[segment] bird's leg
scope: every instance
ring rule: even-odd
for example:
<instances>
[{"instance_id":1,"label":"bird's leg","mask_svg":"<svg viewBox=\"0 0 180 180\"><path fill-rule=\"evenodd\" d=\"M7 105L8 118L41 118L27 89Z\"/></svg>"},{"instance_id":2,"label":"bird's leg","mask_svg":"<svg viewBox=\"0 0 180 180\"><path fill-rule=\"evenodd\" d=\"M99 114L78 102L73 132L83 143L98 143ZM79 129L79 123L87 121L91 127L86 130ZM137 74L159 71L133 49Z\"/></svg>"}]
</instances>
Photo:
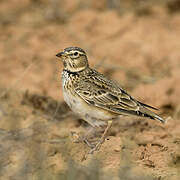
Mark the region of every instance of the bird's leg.
<instances>
[{"instance_id":1,"label":"bird's leg","mask_svg":"<svg viewBox=\"0 0 180 180\"><path fill-rule=\"evenodd\" d=\"M89 154L93 154L95 150L96 151L99 150L101 146L104 142L107 135L108 131L111 127L112 125L112 121L108 121L108 124L105 130L104 131L104 132L99 141L95 146L95 147L91 149L88 153Z\"/></svg>"}]
</instances>

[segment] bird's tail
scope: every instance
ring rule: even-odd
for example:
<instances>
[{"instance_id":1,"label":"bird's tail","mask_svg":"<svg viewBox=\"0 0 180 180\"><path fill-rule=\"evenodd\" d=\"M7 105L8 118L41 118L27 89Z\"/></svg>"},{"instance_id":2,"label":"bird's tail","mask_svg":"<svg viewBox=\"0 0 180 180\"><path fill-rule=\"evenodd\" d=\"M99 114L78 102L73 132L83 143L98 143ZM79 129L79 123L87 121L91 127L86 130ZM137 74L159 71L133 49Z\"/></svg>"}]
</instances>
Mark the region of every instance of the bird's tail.
<instances>
[{"instance_id":1,"label":"bird's tail","mask_svg":"<svg viewBox=\"0 0 180 180\"><path fill-rule=\"evenodd\" d=\"M165 123L166 121L166 120L157 115L155 115L155 119L159 120L161 123Z\"/></svg>"},{"instance_id":2,"label":"bird's tail","mask_svg":"<svg viewBox=\"0 0 180 180\"><path fill-rule=\"evenodd\" d=\"M162 118L155 113L148 109L142 106L139 111L140 114L139 115L143 117L147 117L151 119L160 121L161 123L165 123L166 121L166 120Z\"/></svg>"}]
</instances>

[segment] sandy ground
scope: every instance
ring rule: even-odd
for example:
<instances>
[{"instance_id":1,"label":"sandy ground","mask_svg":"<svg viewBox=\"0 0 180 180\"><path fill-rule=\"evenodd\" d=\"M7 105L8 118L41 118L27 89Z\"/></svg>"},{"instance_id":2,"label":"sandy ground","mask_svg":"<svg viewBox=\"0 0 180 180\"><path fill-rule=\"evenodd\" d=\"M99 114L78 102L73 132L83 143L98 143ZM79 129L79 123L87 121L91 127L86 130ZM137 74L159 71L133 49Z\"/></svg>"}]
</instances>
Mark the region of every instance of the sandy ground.
<instances>
[{"instance_id":1,"label":"sandy ground","mask_svg":"<svg viewBox=\"0 0 180 180\"><path fill-rule=\"evenodd\" d=\"M131 0L119 7L115 0L112 4L105 1L93 2L73 1L37 1L23 0L19 4L17 0L11 1L0 1L0 137L0 179L46 179L123 179L138 179L176 180L180 179L180 67L180 16L177 1L156 4L152 3L144 4L136 8ZM115 122L107 139L99 152L83 160L84 155L89 149L84 143L74 143L70 132L79 132L87 129L89 126L71 112L63 101L60 74L62 70L62 65L54 55L68 46L78 46L86 50L91 66L118 82L130 93L139 100L156 107L160 110L156 113L169 120L164 124L154 121L136 117L124 117Z\"/></svg>"}]
</instances>

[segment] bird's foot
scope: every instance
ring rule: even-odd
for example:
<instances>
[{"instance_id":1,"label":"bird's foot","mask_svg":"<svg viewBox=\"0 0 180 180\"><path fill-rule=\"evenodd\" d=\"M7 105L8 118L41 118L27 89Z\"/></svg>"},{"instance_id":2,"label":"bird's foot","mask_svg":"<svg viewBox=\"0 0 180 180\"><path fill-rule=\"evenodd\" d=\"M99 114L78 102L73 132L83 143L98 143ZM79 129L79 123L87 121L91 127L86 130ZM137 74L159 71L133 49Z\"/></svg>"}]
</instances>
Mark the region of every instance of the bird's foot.
<instances>
[{"instance_id":1,"label":"bird's foot","mask_svg":"<svg viewBox=\"0 0 180 180\"><path fill-rule=\"evenodd\" d=\"M82 143L82 142L86 144L86 145L92 149L96 146L95 145L89 141L89 139L85 136L79 134L75 132L71 132L71 136L72 138L74 143Z\"/></svg>"},{"instance_id":2,"label":"bird's foot","mask_svg":"<svg viewBox=\"0 0 180 180\"><path fill-rule=\"evenodd\" d=\"M101 139L88 153L88 154L92 154L96 151L99 151L101 147L101 146L105 140L106 139Z\"/></svg>"},{"instance_id":3,"label":"bird's foot","mask_svg":"<svg viewBox=\"0 0 180 180\"><path fill-rule=\"evenodd\" d=\"M106 139L101 138L98 142L97 144L92 147L91 148L88 152L89 153L87 153L83 156L82 161L87 159L88 155L92 155L95 151L99 151L102 145L105 140Z\"/></svg>"}]
</instances>

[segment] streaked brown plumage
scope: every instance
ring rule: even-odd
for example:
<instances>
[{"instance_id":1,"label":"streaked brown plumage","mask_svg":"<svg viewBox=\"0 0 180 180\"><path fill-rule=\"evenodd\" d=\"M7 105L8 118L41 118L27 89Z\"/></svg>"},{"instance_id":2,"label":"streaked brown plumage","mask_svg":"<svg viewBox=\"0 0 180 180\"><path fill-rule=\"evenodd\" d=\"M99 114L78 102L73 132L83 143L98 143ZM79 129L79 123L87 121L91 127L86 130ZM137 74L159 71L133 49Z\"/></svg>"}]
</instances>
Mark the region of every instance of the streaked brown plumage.
<instances>
[{"instance_id":1,"label":"streaked brown plumage","mask_svg":"<svg viewBox=\"0 0 180 180\"><path fill-rule=\"evenodd\" d=\"M73 111L78 114L86 121L94 127L109 123L108 129L112 121L112 120L120 115L133 115L150 118L151 119L156 119L162 122L166 122L163 119L153 112L147 108L156 109L150 106L140 102L135 99L131 96L125 91L115 82L105 77L104 75L89 67L88 60L85 51L80 48L76 47L70 47L65 49L56 55L62 59L64 65L64 69L62 73L62 79L64 99ZM102 143L98 143L100 144L93 150L97 150ZM106 134L102 137L101 142L103 142Z\"/></svg>"}]
</instances>

